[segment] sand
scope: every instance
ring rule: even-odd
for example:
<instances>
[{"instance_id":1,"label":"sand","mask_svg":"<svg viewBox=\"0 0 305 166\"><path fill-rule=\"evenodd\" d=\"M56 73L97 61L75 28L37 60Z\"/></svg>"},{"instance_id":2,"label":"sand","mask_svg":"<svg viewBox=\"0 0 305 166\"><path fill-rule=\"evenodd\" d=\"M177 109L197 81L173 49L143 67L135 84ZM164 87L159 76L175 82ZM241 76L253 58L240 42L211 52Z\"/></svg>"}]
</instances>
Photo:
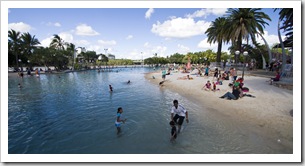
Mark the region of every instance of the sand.
<instances>
[{"instance_id":1,"label":"sand","mask_svg":"<svg viewBox=\"0 0 305 166\"><path fill-rule=\"evenodd\" d=\"M255 96L255 98L249 97L245 97L235 100L220 99L219 97L226 93L232 91L228 84L232 81L228 80L224 80L222 85L217 85L218 90L217 92L202 90L202 88L209 79L213 83L213 76L207 77L198 77L195 75L190 75L194 80L181 80L177 78L188 75L186 73L176 72L172 72L171 75L167 75L165 81L160 88L165 88L178 93L183 96L202 104L202 107L208 108L212 108L218 113L222 114L240 122L250 124L254 130L258 130L270 138L280 138L281 142L292 149L293 135L293 118L290 114L290 112L293 108L293 91L291 90L284 89L271 85L266 81L270 78L245 75L244 87L248 87L250 90L246 93ZM162 79L160 70L155 72L146 74L145 77L147 79L152 83L158 86ZM239 71L238 73L240 78L241 71ZM152 79L154 75L155 79Z\"/></svg>"}]
</instances>

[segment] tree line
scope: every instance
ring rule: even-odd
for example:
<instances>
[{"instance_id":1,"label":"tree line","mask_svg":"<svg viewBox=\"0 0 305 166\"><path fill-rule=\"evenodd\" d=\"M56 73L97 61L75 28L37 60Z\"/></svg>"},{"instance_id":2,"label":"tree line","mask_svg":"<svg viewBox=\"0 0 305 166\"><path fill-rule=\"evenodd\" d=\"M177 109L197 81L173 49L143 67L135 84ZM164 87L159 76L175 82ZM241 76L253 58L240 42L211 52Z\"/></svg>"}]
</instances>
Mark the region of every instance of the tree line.
<instances>
[{"instance_id":1,"label":"tree line","mask_svg":"<svg viewBox=\"0 0 305 166\"><path fill-rule=\"evenodd\" d=\"M158 57L157 54L153 57L147 58L144 61L145 64L164 64L169 63L184 64L190 58L192 63L196 63L215 62L219 63L230 59L237 63L254 59L262 67L262 55L270 64L272 51L265 39L263 37L265 25L270 25L265 21L271 21L270 17L263 12L261 12L261 8L229 8L224 17L219 17L215 19L205 33L207 35L209 43L217 43L218 45L216 53L211 50L184 54L175 53L166 57ZM132 63L132 60L109 60L107 56L103 54L98 54L94 51L85 51L81 48L81 53L75 56L77 49L73 43L64 42L62 38L55 33L49 47L41 47L37 38L29 33L21 33L11 29L8 33L8 64L17 68L21 66L53 66L58 70L68 69L71 66L76 69L82 68L85 65L128 65ZM279 10L278 34L281 47L281 51L275 50L283 55L283 64L285 64L287 51L284 46L280 36L280 30L284 31L288 42L293 46L293 12L292 8L285 8L281 9L274 9L274 11ZM222 43L232 44L229 48L229 54L222 51ZM256 36L261 36L266 43L261 45L256 42ZM244 51L249 53L248 57L241 56ZM241 54L234 54L237 49ZM252 42L251 46L249 43L250 38Z\"/></svg>"}]
</instances>

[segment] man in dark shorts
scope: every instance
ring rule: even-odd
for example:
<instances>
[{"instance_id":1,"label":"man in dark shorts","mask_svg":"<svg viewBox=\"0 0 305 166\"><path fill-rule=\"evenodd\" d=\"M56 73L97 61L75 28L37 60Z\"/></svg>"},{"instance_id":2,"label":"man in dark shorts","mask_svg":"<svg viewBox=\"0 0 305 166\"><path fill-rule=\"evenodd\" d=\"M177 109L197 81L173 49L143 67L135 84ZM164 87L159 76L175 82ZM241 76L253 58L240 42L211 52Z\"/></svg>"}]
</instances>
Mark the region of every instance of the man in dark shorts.
<instances>
[{"instance_id":1,"label":"man in dark shorts","mask_svg":"<svg viewBox=\"0 0 305 166\"><path fill-rule=\"evenodd\" d=\"M185 118L186 118L186 122L188 123L189 122L188 117L188 113L184 107L182 105L178 104L178 100L174 100L173 103L174 105L171 110L171 120L175 122L177 124L178 124L178 133L179 133L181 129L181 125L182 125ZM178 122L177 121L178 119Z\"/></svg>"}]
</instances>

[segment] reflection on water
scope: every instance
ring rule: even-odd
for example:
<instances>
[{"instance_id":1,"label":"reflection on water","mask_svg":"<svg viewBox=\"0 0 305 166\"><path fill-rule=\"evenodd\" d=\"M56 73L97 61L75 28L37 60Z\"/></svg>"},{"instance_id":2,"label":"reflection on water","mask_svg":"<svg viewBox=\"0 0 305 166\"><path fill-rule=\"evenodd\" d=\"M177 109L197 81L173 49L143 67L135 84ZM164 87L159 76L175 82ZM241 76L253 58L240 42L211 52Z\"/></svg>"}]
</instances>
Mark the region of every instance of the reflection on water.
<instances>
[{"instance_id":1,"label":"reflection on water","mask_svg":"<svg viewBox=\"0 0 305 166\"><path fill-rule=\"evenodd\" d=\"M151 71L147 68L123 68L116 72L102 72L92 71L47 75L43 75L39 78L34 77L14 78L8 78L8 136L9 154L18 154L22 153L35 154L123 154L154 154L183 153L211 154L228 153L292 153L292 149L286 149L278 143L249 130L251 127L218 115L210 108L204 108L175 92L160 88L146 80L143 73ZM174 98L186 107L189 112L190 123L184 123L182 132L178 136L176 143L172 144L169 140L170 130L168 123L170 119L170 110ZM123 107L124 111L123 116L128 119L126 123L122 125L122 133L117 136L114 124L117 107ZM110 93L108 87L109 83L113 86L114 92ZM24 86L21 90L17 86L19 82ZM131 80L131 84L127 84L127 80Z\"/></svg>"}]
</instances>

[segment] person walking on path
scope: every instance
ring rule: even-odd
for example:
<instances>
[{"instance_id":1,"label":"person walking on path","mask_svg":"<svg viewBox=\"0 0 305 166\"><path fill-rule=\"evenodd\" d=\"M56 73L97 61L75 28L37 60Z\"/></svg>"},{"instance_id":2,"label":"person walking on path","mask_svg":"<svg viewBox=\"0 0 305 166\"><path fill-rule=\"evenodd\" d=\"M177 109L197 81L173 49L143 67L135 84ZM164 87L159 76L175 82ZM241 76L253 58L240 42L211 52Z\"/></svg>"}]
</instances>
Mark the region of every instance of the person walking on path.
<instances>
[{"instance_id":1,"label":"person walking on path","mask_svg":"<svg viewBox=\"0 0 305 166\"><path fill-rule=\"evenodd\" d=\"M171 111L171 120L175 122L175 124L178 124L178 133L180 133L181 127L181 126L183 123L183 122L185 118L187 123L189 122L188 117L188 113L184 107L182 105L178 104L178 100L174 100L173 103L173 105ZM178 123L177 121L178 119Z\"/></svg>"}]
</instances>

